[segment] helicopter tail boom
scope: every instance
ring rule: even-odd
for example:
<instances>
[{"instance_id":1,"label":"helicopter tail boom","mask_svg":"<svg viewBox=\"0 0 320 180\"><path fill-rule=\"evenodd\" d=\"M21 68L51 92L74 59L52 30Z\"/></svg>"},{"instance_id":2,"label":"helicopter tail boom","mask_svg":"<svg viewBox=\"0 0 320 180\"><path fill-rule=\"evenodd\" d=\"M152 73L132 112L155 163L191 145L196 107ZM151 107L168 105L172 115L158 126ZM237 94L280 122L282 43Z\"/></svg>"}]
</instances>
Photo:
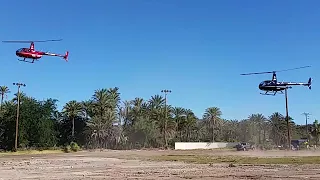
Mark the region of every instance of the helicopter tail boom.
<instances>
[{"instance_id":1,"label":"helicopter tail boom","mask_svg":"<svg viewBox=\"0 0 320 180\"><path fill-rule=\"evenodd\" d=\"M308 86L309 90L310 88L311 90L312 78L309 78L309 79L307 83L302 83L290 82L286 82L282 84L285 86L299 85Z\"/></svg>"},{"instance_id":2,"label":"helicopter tail boom","mask_svg":"<svg viewBox=\"0 0 320 180\"><path fill-rule=\"evenodd\" d=\"M69 52L67 51L65 55L58 54L46 52L42 54L44 55L53 56L63 57L61 58L65 59L68 63L68 58Z\"/></svg>"}]
</instances>

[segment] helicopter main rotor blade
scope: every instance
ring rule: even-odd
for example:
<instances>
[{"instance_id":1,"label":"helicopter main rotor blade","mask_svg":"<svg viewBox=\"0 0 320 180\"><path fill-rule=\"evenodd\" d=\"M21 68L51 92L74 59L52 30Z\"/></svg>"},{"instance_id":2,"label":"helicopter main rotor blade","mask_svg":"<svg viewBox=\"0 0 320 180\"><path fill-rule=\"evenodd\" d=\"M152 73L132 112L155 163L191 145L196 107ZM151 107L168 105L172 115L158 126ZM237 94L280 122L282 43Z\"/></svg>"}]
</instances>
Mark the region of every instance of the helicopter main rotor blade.
<instances>
[{"instance_id":1,"label":"helicopter main rotor blade","mask_svg":"<svg viewBox=\"0 0 320 180\"><path fill-rule=\"evenodd\" d=\"M4 43L30 43L34 41L32 41L1 41Z\"/></svg>"},{"instance_id":2,"label":"helicopter main rotor blade","mask_svg":"<svg viewBox=\"0 0 320 180\"><path fill-rule=\"evenodd\" d=\"M54 39L52 40L47 40L33 41L3 41L1 42L8 43L27 43L38 42L42 42L57 41L62 41L62 39L55 39L57 40Z\"/></svg>"},{"instance_id":3,"label":"helicopter main rotor blade","mask_svg":"<svg viewBox=\"0 0 320 180\"><path fill-rule=\"evenodd\" d=\"M240 74L241 75L250 75L257 74L261 74L274 73L274 71L271 71L267 72L260 72L252 73Z\"/></svg>"},{"instance_id":4,"label":"helicopter main rotor blade","mask_svg":"<svg viewBox=\"0 0 320 180\"><path fill-rule=\"evenodd\" d=\"M305 68L312 67L310 66L303 66L301 67L288 69L276 71L261 72L252 73L240 74L241 75L246 75L261 74L273 73L287 71L300 69Z\"/></svg>"},{"instance_id":5,"label":"helicopter main rotor blade","mask_svg":"<svg viewBox=\"0 0 320 180\"><path fill-rule=\"evenodd\" d=\"M300 67L288 69L276 71L274 72L280 72L287 71L300 69L305 68L312 67L310 66L303 66L301 67Z\"/></svg>"}]
</instances>

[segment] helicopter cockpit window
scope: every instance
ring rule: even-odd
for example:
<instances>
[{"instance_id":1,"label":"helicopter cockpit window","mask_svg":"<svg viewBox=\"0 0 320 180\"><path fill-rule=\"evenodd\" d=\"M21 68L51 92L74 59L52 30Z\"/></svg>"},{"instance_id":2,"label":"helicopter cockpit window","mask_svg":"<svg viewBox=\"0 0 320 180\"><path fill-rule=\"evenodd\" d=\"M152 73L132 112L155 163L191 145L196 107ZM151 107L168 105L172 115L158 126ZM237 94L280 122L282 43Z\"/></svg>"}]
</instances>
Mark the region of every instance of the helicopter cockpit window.
<instances>
[{"instance_id":1,"label":"helicopter cockpit window","mask_svg":"<svg viewBox=\"0 0 320 180\"><path fill-rule=\"evenodd\" d=\"M16 51L18 52L22 52L23 50L23 48L21 48Z\"/></svg>"},{"instance_id":2,"label":"helicopter cockpit window","mask_svg":"<svg viewBox=\"0 0 320 180\"><path fill-rule=\"evenodd\" d=\"M265 82L261 82L260 85L261 86L265 85L266 83Z\"/></svg>"}]
</instances>

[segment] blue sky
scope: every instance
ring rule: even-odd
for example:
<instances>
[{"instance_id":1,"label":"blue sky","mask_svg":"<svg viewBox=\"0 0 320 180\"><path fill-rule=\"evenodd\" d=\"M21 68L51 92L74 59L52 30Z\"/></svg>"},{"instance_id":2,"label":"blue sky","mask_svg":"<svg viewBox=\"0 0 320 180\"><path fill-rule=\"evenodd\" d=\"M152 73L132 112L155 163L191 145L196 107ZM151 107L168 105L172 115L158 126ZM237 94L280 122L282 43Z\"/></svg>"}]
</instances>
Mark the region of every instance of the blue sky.
<instances>
[{"instance_id":1,"label":"blue sky","mask_svg":"<svg viewBox=\"0 0 320 180\"><path fill-rule=\"evenodd\" d=\"M267 116L276 111L285 114L285 103L283 95L274 96L263 96L259 94L258 84L263 80L270 79L272 75L240 76L241 73L278 70L309 65L313 67L306 69L278 73L278 80L295 81L306 81L310 76L315 80L311 91L304 87L295 87L289 91L289 113L297 123L304 123L304 117L300 114L305 111L312 113L311 120L319 117L319 106L318 85L320 61L319 55L320 31L320 1L274 0L265 1L245 0L241 1L221 0L137 0L49 1L33 0L31 4L19 0L2 3L0 10L1 17L0 40L39 40L64 38L62 42L39 43L35 44L36 49L59 53L70 51L68 63L57 57L44 57L35 64L21 63L15 55L15 50L29 44L1 44L0 55L2 76L0 84L9 86L14 91L17 91L12 82L22 82L28 84L22 91L39 99L50 97L59 99L59 107L70 100L83 100L91 98L95 89L119 86L123 101L137 97L148 98L156 94L161 94L161 89L169 89L173 91L168 97L168 103L174 106L181 106L192 109L200 118L206 108L212 106L221 107L223 118L234 119L244 119L252 113L262 113Z\"/></svg>"}]
</instances>

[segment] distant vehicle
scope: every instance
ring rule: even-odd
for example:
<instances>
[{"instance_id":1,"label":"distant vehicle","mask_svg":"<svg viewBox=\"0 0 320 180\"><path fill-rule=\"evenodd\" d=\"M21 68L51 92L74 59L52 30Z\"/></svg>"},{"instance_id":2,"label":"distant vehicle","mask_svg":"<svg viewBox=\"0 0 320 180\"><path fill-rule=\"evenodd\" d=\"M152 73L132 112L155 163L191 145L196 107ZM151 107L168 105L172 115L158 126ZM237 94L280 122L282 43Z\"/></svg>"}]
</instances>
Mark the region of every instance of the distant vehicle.
<instances>
[{"instance_id":1,"label":"distant vehicle","mask_svg":"<svg viewBox=\"0 0 320 180\"><path fill-rule=\"evenodd\" d=\"M244 151L253 150L256 148L254 146L249 143L241 142L243 143L240 143L234 147L238 150L236 151Z\"/></svg>"},{"instance_id":2,"label":"distant vehicle","mask_svg":"<svg viewBox=\"0 0 320 180\"><path fill-rule=\"evenodd\" d=\"M291 144L293 149L295 150L299 150L301 146L303 146L304 143L309 141L307 140L309 139L298 139L294 140L291 140Z\"/></svg>"}]
</instances>

